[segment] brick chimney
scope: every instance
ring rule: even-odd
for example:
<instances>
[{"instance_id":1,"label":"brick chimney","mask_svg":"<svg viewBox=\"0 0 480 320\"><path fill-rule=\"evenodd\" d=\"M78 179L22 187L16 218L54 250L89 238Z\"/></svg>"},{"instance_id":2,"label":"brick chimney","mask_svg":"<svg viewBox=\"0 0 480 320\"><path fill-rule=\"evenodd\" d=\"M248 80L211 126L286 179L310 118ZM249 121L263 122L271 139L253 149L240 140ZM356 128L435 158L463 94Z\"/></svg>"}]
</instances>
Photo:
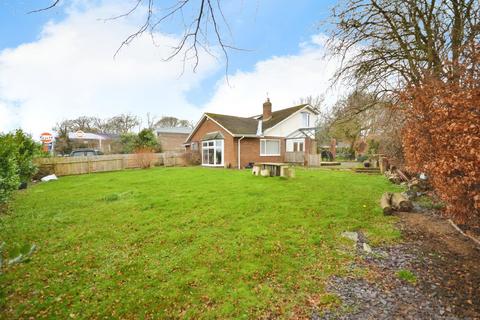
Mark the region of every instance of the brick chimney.
<instances>
[{"instance_id":1,"label":"brick chimney","mask_svg":"<svg viewBox=\"0 0 480 320\"><path fill-rule=\"evenodd\" d=\"M272 115L272 103L271 103L269 98L267 98L267 101L263 103L263 116L262 120L265 121L266 121L270 119Z\"/></svg>"}]
</instances>

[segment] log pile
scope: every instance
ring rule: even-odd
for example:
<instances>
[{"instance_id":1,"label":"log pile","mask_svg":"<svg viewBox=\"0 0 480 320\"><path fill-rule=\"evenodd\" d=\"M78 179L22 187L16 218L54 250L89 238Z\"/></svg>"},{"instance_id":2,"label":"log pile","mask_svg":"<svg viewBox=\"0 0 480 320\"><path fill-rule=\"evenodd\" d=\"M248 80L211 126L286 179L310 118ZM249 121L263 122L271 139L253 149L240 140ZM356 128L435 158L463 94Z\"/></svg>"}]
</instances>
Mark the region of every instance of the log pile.
<instances>
[{"instance_id":1,"label":"log pile","mask_svg":"<svg viewBox=\"0 0 480 320\"><path fill-rule=\"evenodd\" d=\"M391 215L395 211L410 212L413 208L412 202L405 196L401 193L387 193L389 192L383 194L381 199L380 204L383 210L384 215Z\"/></svg>"},{"instance_id":2,"label":"log pile","mask_svg":"<svg viewBox=\"0 0 480 320\"><path fill-rule=\"evenodd\" d=\"M427 176L420 174L417 178L416 176L409 178L410 177L399 169L392 168L392 169L384 173L387 178L391 182L395 184L400 184L408 186L408 191L406 192L407 196L411 199L415 199L415 198L424 194L431 189L428 180Z\"/></svg>"},{"instance_id":3,"label":"log pile","mask_svg":"<svg viewBox=\"0 0 480 320\"><path fill-rule=\"evenodd\" d=\"M420 179L415 177L408 182L408 186L409 190L416 193L420 192L425 192L429 190L430 188L428 181L425 179Z\"/></svg>"},{"instance_id":4,"label":"log pile","mask_svg":"<svg viewBox=\"0 0 480 320\"><path fill-rule=\"evenodd\" d=\"M385 171L385 175L388 179L391 182L395 184L399 184L403 182L409 183L409 179L407 175L400 170L398 169L393 168L390 170Z\"/></svg>"}]
</instances>

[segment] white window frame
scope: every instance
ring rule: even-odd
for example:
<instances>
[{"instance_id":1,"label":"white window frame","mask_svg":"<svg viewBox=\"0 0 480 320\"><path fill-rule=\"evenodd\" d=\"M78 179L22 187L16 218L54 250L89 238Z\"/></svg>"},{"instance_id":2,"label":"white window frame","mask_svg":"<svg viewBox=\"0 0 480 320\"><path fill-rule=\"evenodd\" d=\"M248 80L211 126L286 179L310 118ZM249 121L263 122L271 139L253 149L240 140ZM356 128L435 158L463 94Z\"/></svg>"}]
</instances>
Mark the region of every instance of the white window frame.
<instances>
[{"instance_id":1,"label":"white window frame","mask_svg":"<svg viewBox=\"0 0 480 320\"><path fill-rule=\"evenodd\" d=\"M293 152L305 152L304 147L304 141L294 141L293 144ZM295 144L297 145L297 149L299 150L295 151ZM301 149L300 147L301 145Z\"/></svg>"},{"instance_id":2,"label":"white window frame","mask_svg":"<svg viewBox=\"0 0 480 320\"><path fill-rule=\"evenodd\" d=\"M303 150L301 151L296 151L299 152L305 152L305 139L301 138L297 139L287 139L286 148L286 152L295 152L294 149L294 144L297 143L297 145L302 144L303 146Z\"/></svg>"},{"instance_id":3,"label":"white window frame","mask_svg":"<svg viewBox=\"0 0 480 320\"><path fill-rule=\"evenodd\" d=\"M215 140L206 140L201 142L201 152L202 166L204 166L217 167L224 166L224 158L225 154L224 149L225 149L224 140L222 139L219 139ZM210 150L208 149L213 149L214 151L214 164L204 163L204 154L205 150ZM216 163L217 157L216 158L217 143L220 143L218 142L222 142L222 153L221 162L220 164ZM208 142L213 142L213 146L208 146Z\"/></svg>"},{"instance_id":4,"label":"white window frame","mask_svg":"<svg viewBox=\"0 0 480 320\"><path fill-rule=\"evenodd\" d=\"M310 127L310 113L308 112L301 112L302 118L302 127L306 128Z\"/></svg>"},{"instance_id":5,"label":"white window frame","mask_svg":"<svg viewBox=\"0 0 480 320\"><path fill-rule=\"evenodd\" d=\"M281 140L279 139L260 139L260 156L280 156L281 154ZM278 147L279 153L277 154L263 154L262 151L262 143L266 143L268 141L273 141L278 142L279 148ZM266 145L264 149L265 151L267 150Z\"/></svg>"}]
</instances>

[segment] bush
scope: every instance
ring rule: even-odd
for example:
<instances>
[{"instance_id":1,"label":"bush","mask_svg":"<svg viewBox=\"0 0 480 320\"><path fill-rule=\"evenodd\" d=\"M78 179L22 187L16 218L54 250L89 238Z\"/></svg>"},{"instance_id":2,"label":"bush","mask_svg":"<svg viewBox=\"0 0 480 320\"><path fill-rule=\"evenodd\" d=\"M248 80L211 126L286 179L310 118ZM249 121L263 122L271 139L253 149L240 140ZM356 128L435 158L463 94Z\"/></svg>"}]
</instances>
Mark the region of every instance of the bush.
<instances>
[{"instance_id":1,"label":"bush","mask_svg":"<svg viewBox=\"0 0 480 320\"><path fill-rule=\"evenodd\" d=\"M411 108L407 111L407 121L404 131L403 140L407 169L417 172L425 172L429 177L431 183L438 195L446 203L446 212L460 223L480 225L480 114L478 104L480 100L480 84L478 80L480 74L478 70L465 68L463 75L456 81L447 81L433 78L425 80L421 87L410 88L404 95L404 99Z\"/></svg>"},{"instance_id":2,"label":"bush","mask_svg":"<svg viewBox=\"0 0 480 320\"><path fill-rule=\"evenodd\" d=\"M338 159L347 160L351 160L355 159L355 151L348 147L338 147L336 153L336 158Z\"/></svg>"},{"instance_id":3,"label":"bush","mask_svg":"<svg viewBox=\"0 0 480 320\"><path fill-rule=\"evenodd\" d=\"M134 152L136 147L137 134L133 133L124 133L126 134L122 134L120 138L120 142L122 147L122 153L130 154Z\"/></svg>"},{"instance_id":4,"label":"bush","mask_svg":"<svg viewBox=\"0 0 480 320\"><path fill-rule=\"evenodd\" d=\"M153 152L161 152L161 147L153 131L149 129L142 129L138 134L132 133L126 133L121 135L120 141L122 148L122 153L128 153L126 154L137 153L142 153L146 150L149 150Z\"/></svg>"},{"instance_id":5,"label":"bush","mask_svg":"<svg viewBox=\"0 0 480 320\"><path fill-rule=\"evenodd\" d=\"M154 164L156 159L156 155L155 154L151 149L148 148L144 149L136 149L134 158L138 166L143 169L151 168Z\"/></svg>"},{"instance_id":6,"label":"bush","mask_svg":"<svg viewBox=\"0 0 480 320\"><path fill-rule=\"evenodd\" d=\"M14 133L4 134L0 134L0 204L6 202L14 190L18 189L20 182L28 182L35 173L37 169L33 162L33 158L41 152L39 144L35 143L31 137L27 135L21 130L18 130Z\"/></svg>"},{"instance_id":7,"label":"bush","mask_svg":"<svg viewBox=\"0 0 480 320\"><path fill-rule=\"evenodd\" d=\"M145 150L149 149L153 151L158 152L160 151L160 146L155 135L153 131L149 129L143 129L138 133L135 144L136 149Z\"/></svg>"},{"instance_id":8,"label":"bush","mask_svg":"<svg viewBox=\"0 0 480 320\"><path fill-rule=\"evenodd\" d=\"M35 142L30 136L25 134L22 130L17 130L13 136L15 144L17 148L17 163L21 182L28 182L35 173L37 169L33 162L33 157L41 155L41 145Z\"/></svg>"},{"instance_id":9,"label":"bush","mask_svg":"<svg viewBox=\"0 0 480 320\"><path fill-rule=\"evenodd\" d=\"M12 192L18 188L20 181L18 166L16 160L16 148L11 135L0 135L0 204L5 203L9 198Z\"/></svg>"},{"instance_id":10,"label":"bush","mask_svg":"<svg viewBox=\"0 0 480 320\"><path fill-rule=\"evenodd\" d=\"M369 159L370 158L366 155L360 155L357 157L357 161L359 162L363 162Z\"/></svg>"}]
</instances>

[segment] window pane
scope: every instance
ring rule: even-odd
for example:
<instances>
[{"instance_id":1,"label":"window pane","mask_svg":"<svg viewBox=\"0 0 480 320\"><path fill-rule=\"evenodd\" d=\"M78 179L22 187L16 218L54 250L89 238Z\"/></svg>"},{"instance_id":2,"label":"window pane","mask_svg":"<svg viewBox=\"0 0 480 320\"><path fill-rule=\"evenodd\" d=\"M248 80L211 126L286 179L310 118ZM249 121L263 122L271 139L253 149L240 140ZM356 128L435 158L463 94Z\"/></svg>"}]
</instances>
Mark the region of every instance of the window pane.
<instances>
[{"instance_id":1,"label":"window pane","mask_svg":"<svg viewBox=\"0 0 480 320\"><path fill-rule=\"evenodd\" d=\"M214 141L209 141L208 144L208 146L212 146L213 148L214 144Z\"/></svg>"},{"instance_id":2,"label":"window pane","mask_svg":"<svg viewBox=\"0 0 480 320\"><path fill-rule=\"evenodd\" d=\"M219 165L222 164L222 149L221 145L220 147L217 146L215 154L215 164Z\"/></svg>"},{"instance_id":3,"label":"window pane","mask_svg":"<svg viewBox=\"0 0 480 320\"><path fill-rule=\"evenodd\" d=\"M309 118L310 114L306 112L303 112L302 115L302 125L305 127L309 127Z\"/></svg>"},{"instance_id":4,"label":"window pane","mask_svg":"<svg viewBox=\"0 0 480 320\"><path fill-rule=\"evenodd\" d=\"M215 158L214 157L215 150L212 148L210 149L208 149L208 164L209 164L213 165L214 163Z\"/></svg>"},{"instance_id":5,"label":"window pane","mask_svg":"<svg viewBox=\"0 0 480 320\"><path fill-rule=\"evenodd\" d=\"M265 150L265 140L261 140L260 143L260 151L261 149L260 153L262 154L265 154L266 153Z\"/></svg>"},{"instance_id":6,"label":"window pane","mask_svg":"<svg viewBox=\"0 0 480 320\"><path fill-rule=\"evenodd\" d=\"M279 154L280 152L279 145L279 141L269 140L267 140L266 143L266 153L271 155L274 154Z\"/></svg>"},{"instance_id":7,"label":"window pane","mask_svg":"<svg viewBox=\"0 0 480 320\"><path fill-rule=\"evenodd\" d=\"M208 164L208 149L203 149L202 151L203 155L202 164Z\"/></svg>"},{"instance_id":8,"label":"window pane","mask_svg":"<svg viewBox=\"0 0 480 320\"><path fill-rule=\"evenodd\" d=\"M293 150L293 141L291 140L287 140L286 143L286 151L288 152L292 152Z\"/></svg>"}]
</instances>

